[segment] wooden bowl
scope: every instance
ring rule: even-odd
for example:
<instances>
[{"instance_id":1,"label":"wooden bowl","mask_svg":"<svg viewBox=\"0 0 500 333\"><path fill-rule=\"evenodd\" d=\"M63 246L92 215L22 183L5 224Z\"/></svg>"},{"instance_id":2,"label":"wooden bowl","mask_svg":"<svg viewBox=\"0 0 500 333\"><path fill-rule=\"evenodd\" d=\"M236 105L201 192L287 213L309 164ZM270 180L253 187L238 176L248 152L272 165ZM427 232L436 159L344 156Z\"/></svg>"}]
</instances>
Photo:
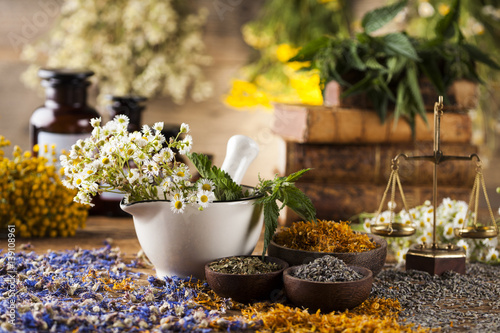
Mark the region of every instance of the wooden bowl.
<instances>
[{"instance_id":1,"label":"wooden bowl","mask_svg":"<svg viewBox=\"0 0 500 333\"><path fill-rule=\"evenodd\" d=\"M268 255L282 259L286 261L291 266L306 264L322 256L329 255L336 257L344 261L346 265L358 266L367 268L373 272L373 276L378 275L384 266L387 254L387 241L382 237L372 234L368 234L371 240L380 245L379 247L370 251L360 252L334 253L330 252L322 252L291 249L276 243L273 238L268 247Z\"/></svg>"},{"instance_id":2,"label":"wooden bowl","mask_svg":"<svg viewBox=\"0 0 500 333\"><path fill-rule=\"evenodd\" d=\"M280 292L283 288L283 271L290 266L287 262L278 258L267 256L263 259L267 262L272 262L279 265L281 269L269 273L257 274L233 274L216 272L211 270L209 266L213 261L205 265L205 276L209 285L215 293L222 297L229 298L241 303L247 303L252 301L265 300L272 300L279 297ZM247 257L262 257L260 256L244 256Z\"/></svg>"},{"instance_id":3,"label":"wooden bowl","mask_svg":"<svg viewBox=\"0 0 500 333\"><path fill-rule=\"evenodd\" d=\"M356 307L369 297L371 291L373 280L373 276L372 271L364 267L350 266L349 267L364 276L359 280L344 282L319 282L300 279L291 275L296 270L300 267L293 266L286 269L283 274L285 291L288 300L296 306L308 308L310 312L320 310L324 313L328 313L334 311L342 311Z\"/></svg>"}]
</instances>

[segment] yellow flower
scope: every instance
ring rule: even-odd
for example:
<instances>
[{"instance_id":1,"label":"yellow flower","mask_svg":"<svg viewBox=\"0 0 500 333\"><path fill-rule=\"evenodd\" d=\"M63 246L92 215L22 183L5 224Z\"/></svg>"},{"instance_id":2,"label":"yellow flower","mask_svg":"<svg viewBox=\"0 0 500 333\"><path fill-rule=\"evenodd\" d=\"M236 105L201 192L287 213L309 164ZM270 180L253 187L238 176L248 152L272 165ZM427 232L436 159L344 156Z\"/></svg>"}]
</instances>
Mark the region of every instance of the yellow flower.
<instances>
[{"instance_id":1,"label":"yellow flower","mask_svg":"<svg viewBox=\"0 0 500 333\"><path fill-rule=\"evenodd\" d=\"M438 12L443 16L447 15L449 13L450 9L449 5L442 3L438 5Z\"/></svg>"},{"instance_id":2,"label":"yellow flower","mask_svg":"<svg viewBox=\"0 0 500 333\"><path fill-rule=\"evenodd\" d=\"M279 44L276 50L276 55L279 61L284 62L282 63L287 62L290 58L294 57L298 52L300 48L295 48L288 44Z\"/></svg>"},{"instance_id":3,"label":"yellow flower","mask_svg":"<svg viewBox=\"0 0 500 333\"><path fill-rule=\"evenodd\" d=\"M320 79L319 74L314 74L300 73L295 77L290 80L291 85L296 91L301 100L302 103L310 105L323 105L323 99L320 87Z\"/></svg>"}]
</instances>

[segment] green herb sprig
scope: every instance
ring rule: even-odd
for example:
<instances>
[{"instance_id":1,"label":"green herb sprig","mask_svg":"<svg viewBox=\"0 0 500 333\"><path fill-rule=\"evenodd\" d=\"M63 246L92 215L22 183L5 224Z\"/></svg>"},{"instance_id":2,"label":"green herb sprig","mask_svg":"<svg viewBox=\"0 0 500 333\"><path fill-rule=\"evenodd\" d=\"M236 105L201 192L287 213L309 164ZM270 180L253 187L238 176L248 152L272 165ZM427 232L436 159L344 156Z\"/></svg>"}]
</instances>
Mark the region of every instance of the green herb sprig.
<instances>
[{"instance_id":1,"label":"green herb sprig","mask_svg":"<svg viewBox=\"0 0 500 333\"><path fill-rule=\"evenodd\" d=\"M262 254L263 258L270 242L278 226L279 211L287 206L300 216L303 220L316 222L316 210L310 199L299 189L295 186L294 182L311 169L304 169L285 177L276 177L272 180L264 180L259 177L259 183L256 187L256 191L264 196L256 200L256 204L263 204L265 230L264 235L264 245ZM281 202L282 206L278 206L277 201Z\"/></svg>"},{"instance_id":2,"label":"green herb sprig","mask_svg":"<svg viewBox=\"0 0 500 333\"><path fill-rule=\"evenodd\" d=\"M215 197L220 201L230 201L240 199L248 194L243 193L242 187L233 181L229 174L212 164L211 160L205 154L192 153L187 154L189 159L194 165L198 171L201 177L213 181L215 187L214 192Z\"/></svg>"}]
</instances>

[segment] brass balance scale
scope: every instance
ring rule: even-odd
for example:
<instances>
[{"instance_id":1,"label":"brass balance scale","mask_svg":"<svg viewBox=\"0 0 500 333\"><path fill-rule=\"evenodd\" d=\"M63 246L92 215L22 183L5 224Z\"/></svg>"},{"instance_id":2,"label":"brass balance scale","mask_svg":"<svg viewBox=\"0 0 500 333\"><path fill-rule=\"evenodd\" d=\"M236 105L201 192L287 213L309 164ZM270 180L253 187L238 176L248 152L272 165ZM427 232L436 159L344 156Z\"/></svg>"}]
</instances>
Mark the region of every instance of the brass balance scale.
<instances>
[{"instance_id":1,"label":"brass balance scale","mask_svg":"<svg viewBox=\"0 0 500 333\"><path fill-rule=\"evenodd\" d=\"M406 269L420 270L439 275L450 270L465 274L466 254L464 248L451 244L438 244L436 238L437 184L437 168L440 163L450 160L476 160L476 173L463 228L454 228L454 233L457 237L483 239L497 237L498 231L486 191L482 170L482 164L478 154L473 154L466 156L450 156L444 155L440 148L440 120L443 113L443 97L440 96L434 107L434 154L427 156L408 156L402 153L396 156L392 161L391 174L376 216L381 214L389 189L391 190L391 201L389 205L390 223L376 223L371 225L371 230L373 234L389 237L407 237L413 235L416 231L411 214L410 215L410 224L394 222L394 208L396 185L398 187L405 210L409 213L398 172L400 159L411 160L426 160L434 163L433 176L433 240L431 244L424 243L415 245L409 249L406 255ZM478 210L479 194L482 189L491 220L491 225L479 225L478 220ZM473 204L474 214L472 215L471 208ZM467 225L472 221L471 225Z\"/></svg>"}]
</instances>

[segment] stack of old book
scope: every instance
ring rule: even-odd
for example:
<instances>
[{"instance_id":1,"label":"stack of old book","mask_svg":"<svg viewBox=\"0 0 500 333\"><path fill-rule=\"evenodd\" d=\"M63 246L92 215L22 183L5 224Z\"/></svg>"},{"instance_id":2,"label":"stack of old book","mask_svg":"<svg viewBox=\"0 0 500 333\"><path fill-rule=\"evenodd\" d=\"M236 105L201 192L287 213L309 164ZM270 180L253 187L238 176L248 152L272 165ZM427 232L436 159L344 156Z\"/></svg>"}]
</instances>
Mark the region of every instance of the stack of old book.
<instances>
[{"instance_id":1,"label":"stack of old book","mask_svg":"<svg viewBox=\"0 0 500 333\"><path fill-rule=\"evenodd\" d=\"M391 160L401 152L410 156L433 155L433 144L434 134L433 113L430 109L427 115L428 124L418 117L414 136L407 122L401 120L395 125L391 119L382 124L374 110L360 108L333 106L316 106L276 104L272 131L283 139L284 155L281 173L288 174L306 168L312 168L295 184L310 197L316 207L318 218L333 220L350 220L355 216L363 212L375 212L378 208L387 185L391 169ZM467 156L478 151L478 147L471 143L472 135L471 120L467 112L446 112L441 118L440 136L441 150L445 155ZM447 197L468 202L474 181L475 163L471 161L456 160L443 162L438 165L438 202ZM432 188L434 163L427 161L415 161L400 159L399 173L403 189L409 208L422 204L427 200L432 200ZM300 218L292 212L288 210L281 222L287 225ZM396 191L397 211L403 207L400 194Z\"/></svg>"}]
</instances>

